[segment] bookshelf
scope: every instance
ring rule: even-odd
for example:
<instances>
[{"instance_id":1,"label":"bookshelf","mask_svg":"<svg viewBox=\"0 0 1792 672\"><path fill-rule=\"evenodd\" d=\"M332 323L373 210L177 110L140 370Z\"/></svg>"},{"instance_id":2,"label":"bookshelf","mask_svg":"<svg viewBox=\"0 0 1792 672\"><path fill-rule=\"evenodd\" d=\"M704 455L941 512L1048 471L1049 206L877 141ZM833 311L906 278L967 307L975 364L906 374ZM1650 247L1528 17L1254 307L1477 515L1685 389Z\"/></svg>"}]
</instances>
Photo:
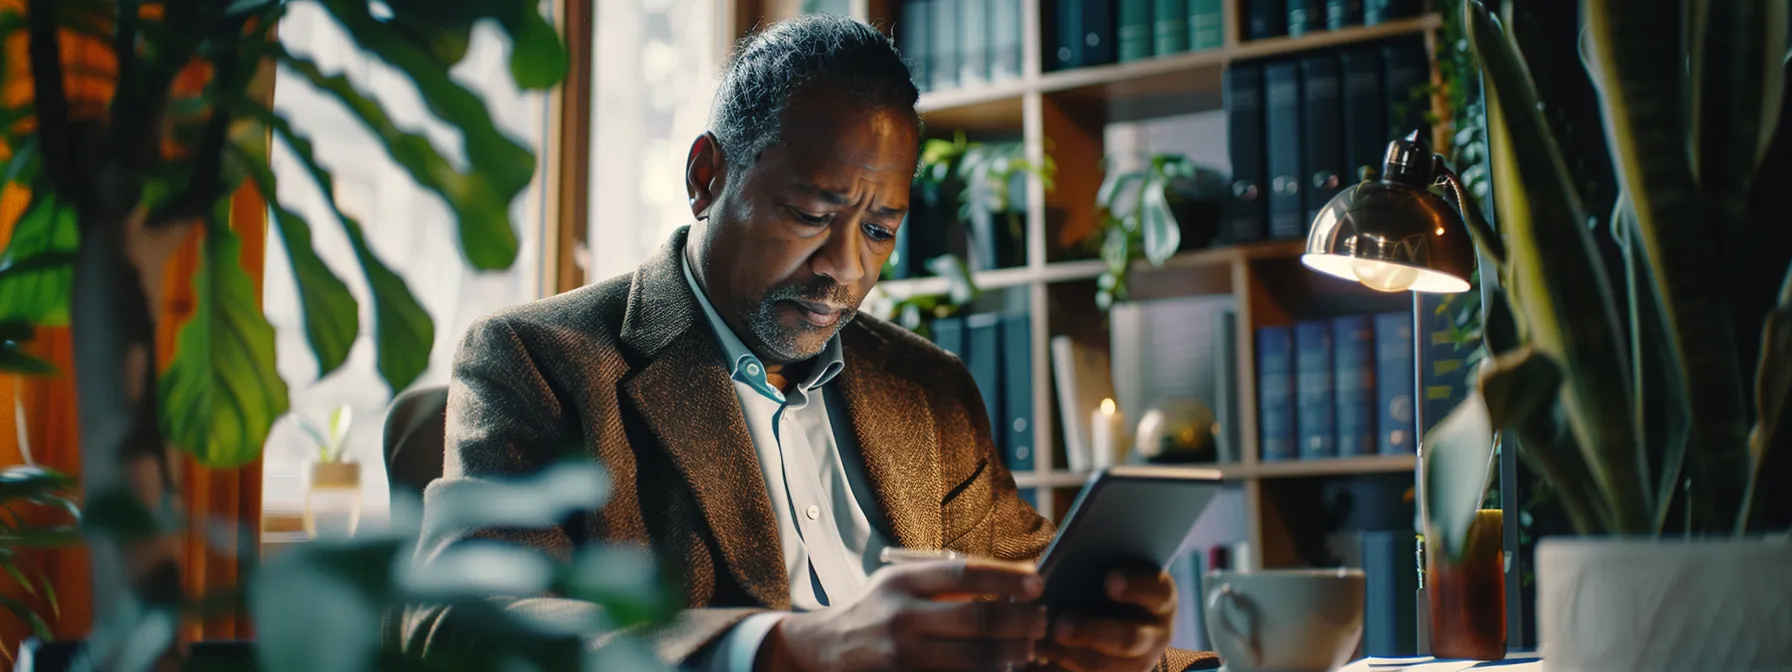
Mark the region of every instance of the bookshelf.
<instances>
[{"instance_id":1,"label":"bookshelf","mask_svg":"<svg viewBox=\"0 0 1792 672\"><path fill-rule=\"evenodd\" d=\"M1023 266L977 272L973 281L987 293L1002 293L1009 307L1021 304L1029 312L1035 468L1015 473L1017 486L1035 493L1040 513L1057 521L1089 474L1067 470L1052 369L1051 338L1076 333L1106 345L1102 315L1093 302L1095 280L1105 270L1101 260L1061 260L1062 253L1097 229L1096 193L1103 179L1104 129L1109 123L1223 109L1222 74L1234 62L1296 55L1420 34L1432 54L1442 19L1435 14L1289 37L1245 40L1245 0L1223 0L1224 43L1216 48L1114 64L1053 71L1043 68L1047 0L1021 0L1021 67L1019 76L992 83L924 92L919 103L930 137L950 137L956 131L1024 141L1028 159L1038 164L1049 150L1059 169L1054 190L1048 193L1037 180L1027 180L1026 252ZM1412 310L1411 297L1377 293L1307 271L1298 261L1304 241L1279 240L1182 252L1160 267L1137 263L1131 280L1135 299L1225 293L1235 300L1239 461L1217 465L1243 492L1251 568L1299 566L1294 535L1302 511L1277 511L1278 489L1317 479L1382 475L1391 479L1414 473L1414 455L1378 455L1345 458L1268 462L1259 461L1254 333L1258 327L1289 324L1331 311ZM881 281L871 301L946 293L946 280L932 277ZM853 15L888 31L899 30L901 0L853 0ZM792 0L762 0L758 10L736 8L738 14L772 21L791 15ZM1447 129L1437 128L1433 137L1447 137Z\"/></svg>"}]
</instances>

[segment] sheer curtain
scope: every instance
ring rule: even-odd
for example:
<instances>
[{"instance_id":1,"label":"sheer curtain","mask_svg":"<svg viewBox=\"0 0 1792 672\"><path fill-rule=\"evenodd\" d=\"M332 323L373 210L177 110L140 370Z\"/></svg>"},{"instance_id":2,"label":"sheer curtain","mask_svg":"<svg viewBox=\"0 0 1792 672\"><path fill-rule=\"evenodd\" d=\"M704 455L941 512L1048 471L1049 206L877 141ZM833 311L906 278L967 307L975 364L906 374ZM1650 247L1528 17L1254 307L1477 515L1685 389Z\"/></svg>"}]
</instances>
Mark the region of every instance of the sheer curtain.
<instances>
[{"instance_id":1,"label":"sheer curtain","mask_svg":"<svg viewBox=\"0 0 1792 672\"><path fill-rule=\"evenodd\" d=\"M334 172L336 194L321 194L285 147L275 142L271 165L279 178L279 200L311 221L317 252L348 284L360 304L361 334L344 366L321 380L306 341L292 273L278 236L269 236L264 303L278 337L279 371L291 387L292 414L275 424L266 449L264 503L271 513L301 508L307 460L314 444L295 422L296 415L324 426L334 408L347 403L355 418L348 438L349 454L362 464L363 525L376 524L386 516L387 490L381 455L381 428L392 394L376 372L372 339L373 317L368 292L349 245L323 199L332 196L345 211L363 221L375 252L406 281L433 318L437 332L428 370L414 386L446 384L455 346L471 321L498 309L543 296L540 269L547 210L542 180L548 172L543 151L549 131L547 98L539 93L520 94L511 84L507 68L508 43L492 25L477 27L468 54L452 75L485 99L499 125L539 154L536 182L512 204L511 215L519 235L521 253L510 270L478 274L466 264L459 249L451 213L439 199L416 185L383 151L370 133L330 98L285 71L279 75L274 103L315 145L319 160ZM280 27L282 41L296 52L315 58L327 72L343 72L359 87L380 100L399 126L426 133L451 161L465 161L458 134L431 117L405 76L357 49L321 8L301 2L293 5Z\"/></svg>"}]
</instances>

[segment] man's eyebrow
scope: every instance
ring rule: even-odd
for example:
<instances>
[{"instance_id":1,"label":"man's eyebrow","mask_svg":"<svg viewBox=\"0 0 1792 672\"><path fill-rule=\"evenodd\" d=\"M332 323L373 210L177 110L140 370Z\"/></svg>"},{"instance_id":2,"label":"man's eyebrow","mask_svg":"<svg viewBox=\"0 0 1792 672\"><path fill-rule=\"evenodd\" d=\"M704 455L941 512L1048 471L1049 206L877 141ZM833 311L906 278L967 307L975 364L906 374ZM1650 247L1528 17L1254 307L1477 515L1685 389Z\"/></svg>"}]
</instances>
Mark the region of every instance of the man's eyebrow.
<instances>
[{"instance_id":1,"label":"man's eyebrow","mask_svg":"<svg viewBox=\"0 0 1792 672\"><path fill-rule=\"evenodd\" d=\"M818 198L830 205L841 206L850 204L852 199L843 192L832 191L811 183L798 181L791 184L791 189L806 195ZM874 214L887 217L902 217L908 212L907 208L898 209L885 206L874 206L869 210Z\"/></svg>"}]
</instances>

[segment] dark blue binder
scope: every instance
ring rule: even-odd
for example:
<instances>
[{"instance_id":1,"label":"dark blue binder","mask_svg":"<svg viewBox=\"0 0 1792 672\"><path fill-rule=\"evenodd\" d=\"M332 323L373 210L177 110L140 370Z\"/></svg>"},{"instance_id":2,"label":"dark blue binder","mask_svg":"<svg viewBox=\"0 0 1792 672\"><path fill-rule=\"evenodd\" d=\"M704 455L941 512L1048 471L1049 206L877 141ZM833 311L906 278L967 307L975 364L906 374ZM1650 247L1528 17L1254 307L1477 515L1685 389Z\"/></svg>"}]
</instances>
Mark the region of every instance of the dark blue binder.
<instances>
[{"instance_id":1,"label":"dark blue binder","mask_svg":"<svg viewBox=\"0 0 1792 672\"><path fill-rule=\"evenodd\" d=\"M1298 36L1320 31L1325 29L1326 0L1285 0L1288 15L1287 26L1287 35L1292 36Z\"/></svg>"},{"instance_id":2,"label":"dark blue binder","mask_svg":"<svg viewBox=\"0 0 1792 672\"><path fill-rule=\"evenodd\" d=\"M1330 321L1306 321L1295 324L1295 343L1296 415L1298 451L1300 459L1314 459L1336 457L1332 370L1332 327Z\"/></svg>"},{"instance_id":3,"label":"dark blue binder","mask_svg":"<svg viewBox=\"0 0 1792 672\"><path fill-rule=\"evenodd\" d=\"M1417 379L1413 332L1414 315L1405 311L1377 314L1374 318L1374 332L1376 355L1376 379L1378 452L1382 454L1416 454L1416 429L1415 424Z\"/></svg>"},{"instance_id":4,"label":"dark blue binder","mask_svg":"<svg viewBox=\"0 0 1792 672\"><path fill-rule=\"evenodd\" d=\"M1307 173L1302 166L1302 141L1303 137L1301 80L1299 63L1295 61L1275 61L1264 65L1265 103L1265 141L1270 188L1267 204L1269 237L1273 239L1303 239L1307 231L1307 210L1302 198L1304 178Z\"/></svg>"},{"instance_id":5,"label":"dark blue binder","mask_svg":"<svg viewBox=\"0 0 1792 672\"><path fill-rule=\"evenodd\" d=\"M1047 69L1057 70L1114 63L1116 51L1115 9L1109 0L1056 0L1053 4L1055 11L1049 13L1050 25L1048 29L1053 38L1049 43L1052 48L1044 60Z\"/></svg>"},{"instance_id":6,"label":"dark blue binder","mask_svg":"<svg viewBox=\"0 0 1792 672\"><path fill-rule=\"evenodd\" d=\"M1266 462L1288 460L1296 458L1296 428L1294 367L1295 363L1293 333L1291 327L1281 326L1258 327L1256 334L1260 460Z\"/></svg>"},{"instance_id":7,"label":"dark blue binder","mask_svg":"<svg viewBox=\"0 0 1792 672\"><path fill-rule=\"evenodd\" d=\"M1003 416L998 431L1005 439L997 443L1010 470L1017 473L1034 470L1036 456L1034 432L1030 313L1005 314L1001 319L1002 395Z\"/></svg>"},{"instance_id":8,"label":"dark blue binder","mask_svg":"<svg viewBox=\"0 0 1792 672\"><path fill-rule=\"evenodd\" d=\"M1351 26L1363 25L1364 17L1362 0L1326 0L1326 28L1335 30Z\"/></svg>"},{"instance_id":9,"label":"dark blue binder","mask_svg":"<svg viewBox=\"0 0 1792 672\"><path fill-rule=\"evenodd\" d=\"M1302 121L1303 166L1308 180L1303 184L1305 212L1303 223L1310 225L1320 211L1346 184L1348 169L1344 159L1342 91L1339 60L1335 53L1320 53L1306 57L1301 61L1303 106Z\"/></svg>"},{"instance_id":10,"label":"dark blue binder","mask_svg":"<svg viewBox=\"0 0 1792 672\"><path fill-rule=\"evenodd\" d=\"M894 28L900 53L910 69L912 79L920 91L928 91L932 85L930 43L930 4L937 0L907 0L902 3L899 22Z\"/></svg>"},{"instance_id":11,"label":"dark blue binder","mask_svg":"<svg viewBox=\"0 0 1792 672\"><path fill-rule=\"evenodd\" d=\"M936 345L957 357L963 363L968 363L965 318L959 317L936 318L931 324L932 339Z\"/></svg>"},{"instance_id":12,"label":"dark blue binder","mask_svg":"<svg viewBox=\"0 0 1792 672\"><path fill-rule=\"evenodd\" d=\"M1374 329L1369 315L1354 315L1336 318L1333 322L1333 346L1334 421L1336 428L1336 454L1341 457L1375 454L1379 450L1375 426L1376 412L1376 358Z\"/></svg>"},{"instance_id":13,"label":"dark blue binder","mask_svg":"<svg viewBox=\"0 0 1792 672\"><path fill-rule=\"evenodd\" d=\"M1382 87L1382 67L1381 50L1377 47L1360 47L1343 50L1340 54L1343 83L1343 118L1346 169L1345 186L1378 176L1387 143L1393 139L1388 133L1385 111L1385 98Z\"/></svg>"},{"instance_id":14,"label":"dark blue binder","mask_svg":"<svg viewBox=\"0 0 1792 672\"><path fill-rule=\"evenodd\" d=\"M1225 234L1230 243L1263 240L1267 235L1267 215L1268 185L1264 123L1263 86L1263 69L1259 63L1235 63L1224 71L1223 78L1224 103L1228 125L1228 150L1233 172L1233 179L1225 210L1226 225Z\"/></svg>"},{"instance_id":15,"label":"dark blue binder","mask_svg":"<svg viewBox=\"0 0 1792 672\"><path fill-rule=\"evenodd\" d=\"M1116 28L1118 62L1129 62L1145 59L1152 55L1152 4L1155 0L1118 0Z\"/></svg>"},{"instance_id":16,"label":"dark blue binder","mask_svg":"<svg viewBox=\"0 0 1792 672\"><path fill-rule=\"evenodd\" d=\"M1154 0L1152 11L1152 55L1157 56L1166 56L1188 51L1190 47L1189 7L1186 0Z\"/></svg>"},{"instance_id":17,"label":"dark blue binder","mask_svg":"<svg viewBox=\"0 0 1792 672\"><path fill-rule=\"evenodd\" d=\"M1243 0L1247 10L1247 39L1261 39L1287 35L1287 16L1285 0Z\"/></svg>"},{"instance_id":18,"label":"dark blue binder","mask_svg":"<svg viewBox=\"0 0 1792 672\"><path fill-rule=\"evenodd\" d=\"M991 425L992 439L999 451L1004 446L1007 433L1000 431L1002 414L1001 397L1002 387L1001 369L1002 357L1000 351L1001 338L1000 329L1000 316L992 313L981 313L968 316L965 323L967 355L967 365L980 392Z\"/></svg>"}]
</instances>

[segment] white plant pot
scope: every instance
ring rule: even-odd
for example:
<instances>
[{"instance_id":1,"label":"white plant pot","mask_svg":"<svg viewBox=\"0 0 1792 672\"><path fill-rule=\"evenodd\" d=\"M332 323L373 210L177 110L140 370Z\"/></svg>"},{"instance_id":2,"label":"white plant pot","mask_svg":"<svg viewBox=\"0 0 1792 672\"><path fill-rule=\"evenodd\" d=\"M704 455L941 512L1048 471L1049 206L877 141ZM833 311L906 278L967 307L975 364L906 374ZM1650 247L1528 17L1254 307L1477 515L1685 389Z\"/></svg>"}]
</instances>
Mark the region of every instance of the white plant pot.
<instances>
[{"instance_id":1,"label":"white plant pot","mask_svg":"<svg viewBox=\"0 0 1792 672\"><path fill-rule=\"evenodd\" d=\"M362 504L360 463L351 462L322 463L314 462L310 464L310 481L307 486L303 520L308 538L317 538L321 533L332 536L353 536L358 528Z\"/></svg>"},{"instance_id":2,"label":"white plant pot","mask_svg":"<svg viewBox=\"0 0 1792 672\"><path fill-rule=\"evenodd\" d=\"M1536 613L1540 652L1546 672L1678 672L1684 670L1721 670L1725 672L1792 672L1792 544L1782 538L1696 541L1593 537L1543 539L1537 547L1535 563L1537 586Z\"/></svg>"}]
</instances>

